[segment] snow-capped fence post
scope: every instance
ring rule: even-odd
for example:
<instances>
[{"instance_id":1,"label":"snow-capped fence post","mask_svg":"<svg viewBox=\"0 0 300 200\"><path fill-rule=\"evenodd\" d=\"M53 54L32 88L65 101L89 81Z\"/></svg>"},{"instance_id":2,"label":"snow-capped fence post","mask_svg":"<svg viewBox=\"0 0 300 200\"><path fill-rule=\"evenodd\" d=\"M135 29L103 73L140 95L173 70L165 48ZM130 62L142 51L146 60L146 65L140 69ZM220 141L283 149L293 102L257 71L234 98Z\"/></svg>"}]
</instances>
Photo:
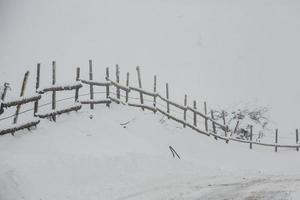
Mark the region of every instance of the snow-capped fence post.
<instances>
[{"instance_id":1,"label":"snow-capped fence post","mask_svg":"<svg viewBox=\"0 0 300 200\"><path fill-rule=\"evenodd\" d=\"M129 87L129 72L127 72L126 77L126 86ZM126 101L125 99L126 103L128 103L129 94L129 90L126 90Z\"/></svg>"},{"instance_id":2,"label":"snow-capped fence post","mask_svg":"<svg viewBox=\"0 0 300 200\"><path fill-rule=\"evenodd\" d=\"M187 109L184 109L184 120L185 124L184 122L183 127L186 127L186 123L187 113ZM187 94L185 94L184 99L184 107L187 108Z\"/></svg>"},{"instance_id":3,"label":"snow-capped fence post","mask_svg":"<svg viewBox=\"0 0 300 200\"><path fill-rule=\"evenodd\" d=\"M37 92L38 89L40 84L40 63L37 64L36 79L36 84L35 88ZM38 102L40 100L37 100L36 102L35 100L34 107L34 117L38 111Z\"/></svg>"},{"instance_id":4,"label":"snow-capped fence post","mask_svg":"<svg viewBox=\"0 0 300 200\"><path fill-rule=\"evenodd\" d=\"M52 63L52 85L55 85L56 83L56 63L54 60ZM55 110L56 108L56 92L57 91L53 90L52 95L52 110ZM56 121L56 117L55 115L52 117L54 121Z\"/></svg>"},{"instance_id":5,"label":"snow-capped fence post","mask_svg":"<svg viewBox=\"0 0 300 200\"><path fill-rule=\"evenodd\" d=\"M116 66L116 81L119 85L120 81L120 72L118 64ZM120 99L120 88L118 87L116 87L116 91L117 99Z\"/></svg>"},{"instance_id":6,"label":"snow-capped fence post","mask_svg":"<svg viewBox=\"0 0 300 200\"><path fill-rule=\"evenodd\" d=\"M195 111L193 114L193 116L194 122L193 120L194 123L193 124L196 128L197 126L197 115ZM196 102L194 99L193 104L193 109L197 110L195 109L197 109Z\"/></svg>"},{"instance_id":7,"label":"snow-capped fence post","mask_svg":"<svg viewBox=\"0 0 300 200\"><path fill-rule=\"evenodd\" d=\"M2 101L4 101L7 91L7 90L9 87L9 83L4 83L4 87L3 92L1 98Z\"/></svg>"},{"instance_id":8,"label":"snow-capped fence post","mask_svg":"<svg viewBox=\"0 0 300 200\"><path fill-rule=\"evenodd\" d=\"M154 90L153 90L155 94L157 91L157 77L158 76L154 75ZM153 101L153 106L156 107L156 96L152 97L154 98Z\"/></svg>"},{"instance_id":9,"label":"snow-capped fence post","mask_svg":"<svg viewBox=\"0 0 300 200\"><path fill-rule=\"evenodd\" d=\"M169 87L167 82L166 85L166 96L167 102L166 100L167 104L167 113L170 114L170 110L169 97ZM169 115L168 118L170 118Z\"/></svg>"},{"instance_id":10,"label":"snow-capped fence post","mask_svg":"<svg viewBox=\"0 0 300 200\"><path fill-rule=\"evenodd\" d=\"M297 128L296 130L296 145L298 145L299 137L299 133ZM299 147L297 147L296 150L299 151Z\"/></svg>"},{"instance_id":11,"label":"snow-capped fence post","mask_svg":"<svg viewBox=\"0 0 300 200\"><path fill-rule=\"evenodd\" d=\"M139 88L142 89L141 75L140 71L140 67L138 66L136 67L138 78L138 80ZM140 100L141 104L144 104L143 94L144 93L140 92ZM144 110L143 106L142 109L143 110Z\"/></svg>"},{"instance_id":12,"label":"snow-capped fence post","mask_svg":"<svg viewBox=\"0 0 300 200\"><path fill-rule=\"evenodd\" d=\"M216 127L215 122L214 119L215 121L214 114L213 110L211 110L211 111L211 117L212 121L213 133L216 134ZM217 137L215 136L216 141L217 139Z\"/></svg>"},{"instance_id":13,"label":"snow-capped fence post","mask_svg":"<svg viewBox=\"0 0 300 200\"><path fill-rule=\"evenodd\" d=\"M106 99L109 99L110 93L110 87L108 83L106 86ZM106 81L109 81L109 69L110 68L106 67ZM110 103L107 103L106 106L109 107L110 107Z\"/></svg>"},{"instance_id":14,"label":"snow-capped fence post","mask_svg":"<svg viewBox=\"0 0 300 200\"><path fill-rule=\"evenodd\" d=\"M92 60L89 60L89 80L92 81L93 79L93 73L92 64ZM94 99L94 95L93 86L94 85L90 84L90 100L93 100ZM90 105L90 109L92 110L94 109L94 105L92 102Z\"/></svg>"},{"instance_id":15,"label":"snow-capped fence post","mask_svg":"<svg viewBox=\"0 0 300 200\"><path fill-rule=\"evenodd\" d=\"M276 129L275 136L275 152L277 152L277 148L279 147L277 147L278 139L278 129Z\"/></svg>"},{"instance_id":16,"label":"snow-capped fence post","mask_svg":"<svg viewBox=\"0 0 300 200\"><path fill-rule=\"evenodd\" d=\"M223 109L222 114L223 123L224 127L225 137L227 137L227 135L228 127L226 125L225 112Z\"/></svg>"},{"instance_id":17,"label":"snow-capped fence post","mask_svg":"<svg viewBox=\"0 0 300 200\"><path fill-rule=\"evenodd\" d=\"M24 77L21 90L20 97L23 97L24 95L27 82L29 74L29 71L27 71L24 76ZM16 124L18 119L19 111L20 113L21 104L18 104L17 107L15 115L13 120L13 124Z\"/></svg>"},{"instance_id":18,"label":"snow-capped fence post","mask_svg":"<svg viewBox=\"0 0 300 200\"><path fill-rule=\"evenodd\" d=\"M207 105L205 101L204 103L204 113L206 117L205 118L205 131L208 132L208 125L207 112Z\"/></svg>"},{"instance_id":19,"label":"snow-capped fence post","mask_svg":"<svg viewBox=\"0 0 300 200\"><path fill-rule=\"evenodd\" d=\"M78 66L76 69L76 82L79 82L80 80L80 69ZM76 88L75 91L75 102L79 101L78 100L79 94L79 88Z\"/></svg>"},{"instance_id":20,"label":"snow-capped fence post","mask_svg":"<svg viewBox=\"0 0 300 200\"><path fill-rule=\"evenodd\" d=\"M251 124L250 129L250 144L249 142L250 146L250 149L252 149L253 133L253 127Z\"/></svg>"}]
</instances>

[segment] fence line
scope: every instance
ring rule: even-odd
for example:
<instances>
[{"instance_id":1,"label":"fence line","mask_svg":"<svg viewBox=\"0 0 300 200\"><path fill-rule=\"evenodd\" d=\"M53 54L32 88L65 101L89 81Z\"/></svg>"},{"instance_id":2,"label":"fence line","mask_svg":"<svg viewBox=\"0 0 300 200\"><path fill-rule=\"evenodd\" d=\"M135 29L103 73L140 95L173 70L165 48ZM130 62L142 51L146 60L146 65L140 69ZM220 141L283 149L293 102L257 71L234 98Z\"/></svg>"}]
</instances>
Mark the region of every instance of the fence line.
<instances>
[{"instance_id":1,"label":"fence line","mask_svg":"<svg viewBox=\"0 0 300 200\"><path fill-rule=\"evenodd\" d=\"M9 102L5 101L5 93L2 95L1 110L16 106L17 110L15 114L0 119L0 121L14 117L14 125L0 131L0 135L9 133L13 134L17 131L24 129L29 129L34 126L36 127L40 121L35 118L48 118L56 122L56 116L68 112L80 110L84 104L90 105L90 109L94 109L95 104L105 104L108 108L112 102L129 106L138 107L144 110L149 110L155 113L159 113L166 117L183 125L183 127L188 127L197 132L207 136L213 136L216 140L220 139L228 143L232 141L249 144L252 150L253 144L265 146L274 147L276 153L278 148L295 148L298 152L300 145L297 144L299 140L297 128L296 133L296 145L278 144L278 131L276 128L275 143L265 143L253 141L253 133L251 127L250 136L250 140L243 140L232 136L233 131L229 129L226 123L225 115L222 116L223 123L216 121L214 115L213 111L207 112L207 105L204 101L204 114L197 109L197 102L193 100L193 107L187 105L187 95L184 96L184 106L178 103L170 100L169 91L169 84L166 82L166 95L165 97L158 93L156 88L157 78L155 74L154 79L154 83L153 92L142 89L142 81L140 67L136 68L138 79L138 87L129 86L129 72L126 73L126 85L120 84L120 68L116 64L116 81L111 80L109 76L109 68L106 68L105 81L100 82L93 79L92 60L89 60L89 80L80 79L80 68L76 68L76 73L75 82L70 85L56 85L56 62L52 61L52 86L43 88L40 88L40 74L41 68L40 64L37 65L36 80L36 95L29 97L24 97L24 93L29 72L25 73L20 98ZM18 115L34 110L34 120L22 125L17 124ZM60 110L56 110L56 103L62 101L68 100L74 98L76 102L72 105ZM70 91L75 89L75 96L65 98L56 100L56 92ZM44 93L48 92L52 92L52 101L44 104L38 104ZM52 111L47 113L39 113L37 109L52 104ZM21 105L25 104L34 102L34 108L20 112ZM79 94L80 90L85 85L89 86L89 93ZM106 92L94 92L94 86L101 87L105 87ZM94 94L106 94L106 97L102 99L94 99ZM90 95L90 100L79 100L79 97ZM130 97L131 92L135 92L140 97ZM129 99L139 100L140 103L129 102ZM111 92L110 87L116 87L116 92ZM176 117L174 113L180 114L183 118ZM121 95L121 91L125 92L125 95ZM151 103L151 105L144 104L146 102ZM125 97L125 102L120 98ZM180 110L171 109L174 107ZM113 93L116 97L111 96ZM191 124L188 119L192 120ZM188 115L192 112L192 116ZM205 127L200 128L200 125Z\"/></svg>"}]
</instances>

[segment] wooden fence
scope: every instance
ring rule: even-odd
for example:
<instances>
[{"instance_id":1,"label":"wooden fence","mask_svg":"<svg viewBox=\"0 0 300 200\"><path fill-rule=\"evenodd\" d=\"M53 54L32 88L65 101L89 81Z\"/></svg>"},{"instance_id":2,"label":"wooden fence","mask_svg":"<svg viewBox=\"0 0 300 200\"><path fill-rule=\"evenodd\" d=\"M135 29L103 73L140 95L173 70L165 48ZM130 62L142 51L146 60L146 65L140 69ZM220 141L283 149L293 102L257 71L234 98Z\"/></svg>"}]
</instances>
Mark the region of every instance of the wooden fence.
<instances>
[{"instance_id":1,"label":"wooden fence","mask_svg":"<svg viewBox=\"0 0 300 200\"><path fill-rule=\"evenodd\" d=\"M157 75L154 76L153 91L149 91L142 88L142 80L140 67L136 67L138 82L138 87L131 86L129 83L129 72L126 73L126 82L124 86L120 82L120 68L116 64L116 81L112 80L109 72L109 68L106 68L105 81L98 81L94 79L92 60L89 60L89 80L80 79L80 68L76 68L75 80L72 84L62 85L56 84L56 62L52 61L52 86L40 88L40 79L41 65L37 63L36 78L36 95L27 97L24 96L25 88L29 74L29 70L25 73L21 91L20 98L10 101L5 101L6 87L1 97L1 110L5 110L12 107L16 107L15 115L1 119L0 122L4 119L13 117L13 124L6 128L0 130L0 136L9 133L13 134L17 131L24 129L29 129L38 125L41 118L47 118L56 122L56 117L61 114L80 110L83 105L89 105L90 109L94 109L96 104L105 104L108 108L112 102L119 104L135 107L161 114L174 121L179 123L184 127L188 127L197 132L206 136L212 136L215 140L219 139L228 143L232 141L249 144L249 148L252 149L254 145L273 147L277 153L278 148L291 148L298 151L300 146L299 142L298 129L296 131L296 140L294 145L278 144L278 129L276 132L274 143L263 143L252 140L252 126L250 129L250 140L244 140L231 136L232 130L229 129L226 123L225 114L222 115L222 122L215 120L214 111L208 112L206 102L204 102L204 113L197 109L197 102L193 100L193 106L187 105L187 95L184 95L183 104L172 101L169 96L169 84L166 82L166 94L164 95L157 92ZM74 103L66 108L59 110L56 109L56 92L71 91L75 90ZM18 124L17 121L22 104L34 103L33 113L33 119L26 123ZM44 94L49 92L52 93L52 111L45 113L39 113L39 102L43 97ZM100 99L95 99L94 87L105 87L105 97ZM89 86L89 100L80 100L80 89L85 86ZM131 94L136 94L140 103L129 102ZM181 110L182 117L175 116L172 112L172 107ZM203 126L198 125L199 118L204 121ZM192 113L192 122L186 119ZM148 103L145 103L145 97L148 97L152 100L147 100ZM121 95L121 91L125 92L125 95ZM112 92L113 87L116 92ZM163 104L158 104L159 100Z\"/></svg>"}]
</instances>

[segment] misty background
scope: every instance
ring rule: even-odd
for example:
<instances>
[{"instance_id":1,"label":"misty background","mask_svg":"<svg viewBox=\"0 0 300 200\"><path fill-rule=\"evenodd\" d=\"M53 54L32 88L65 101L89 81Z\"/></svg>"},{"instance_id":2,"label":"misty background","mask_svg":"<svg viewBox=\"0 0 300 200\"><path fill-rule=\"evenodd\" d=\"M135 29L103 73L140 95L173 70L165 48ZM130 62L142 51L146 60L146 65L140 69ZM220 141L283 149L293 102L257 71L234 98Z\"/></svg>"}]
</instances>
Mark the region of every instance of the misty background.
<instances>
[{"instance_id":1,"label":"misty background","mask_svg":"<svg viewBox=\"0 0 300 200\"><path fill-rule=\"evenodd\" d=\"M42 62L42 71L48 71L48 77L42 77L44 84L50 83L51 60L56 60L58 71L58 82L67 82L75 79L75 67L81 67L87 77L88 60L93 59L95 71L95 79L104 80L105 67L113 67L119 63L121 71L121 80L125 81L125 72L128 71L136 77L135 66L141 66L144 87L152 89L153 74L158 74L159 90L164 90L164 85L167 80L170 86L170 98L182 103L184 94L188 94L190 102L195 99L200 102L207 101L210 107L230 109L240 106L256 105L270 108L271 126L279 128L282 133L290 134L300 127L300 92L299 88L300 62L300 2L295 0L277 0L229 1L205 0L201 1L159 0L146 1L140 0L88 0L84 1L74 0L0 0L0 82L11 82L14 94L18 95L23 75L27 69L31 70L31 81L34 82L36 62ZM136 81L132 80L132 84L137 85Z\"/></svg>"}]
</instances>

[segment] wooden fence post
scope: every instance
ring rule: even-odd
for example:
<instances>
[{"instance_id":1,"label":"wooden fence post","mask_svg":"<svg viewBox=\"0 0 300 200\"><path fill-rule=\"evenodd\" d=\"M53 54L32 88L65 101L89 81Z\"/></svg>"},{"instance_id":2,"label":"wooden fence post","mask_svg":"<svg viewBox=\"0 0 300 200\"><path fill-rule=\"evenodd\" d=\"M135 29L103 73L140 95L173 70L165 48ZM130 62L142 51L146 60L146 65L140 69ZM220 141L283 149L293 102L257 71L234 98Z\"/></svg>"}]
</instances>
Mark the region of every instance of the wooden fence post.
<instances>
[{"instance_id":1,"label":"wooden fence post","mask_svg":"<svg viewBox=\"0 0 300 200\"><path fill-rule=\"evenodd\" d=\"M208 125L207 112L207 105L205 101L204 103L204 112L206 117L205 120L205 131L208 132Z\"/></svg>"},{"instance_id":2,"label":"wooden fence post","mask_svg":"<svg viewBox=\"0 0 300 200\"><path fill-rule=\"evenodd\" d=\"M7 90L9 87L9 83L4 83L4 88L1 98L2 101L4 101L7 91Z\"/></svg>"},{"instance_id":3,"label":"wooden fence post","mask_svg":"<svg viewBox=\"0 0 300 200\"><path fill-rule=\"evenodd\" d=\"M126 77L126 85L129 89L129 72L127 72ZM128 103L129 93L129 91L126 91L126 103Z\"/></svg>"},{"instance_id":4,"label":"wooden fence post","mask_svg":"<svg viewBox=\"0 0 300 200\"><path fill-rule=\"evenodd\" d=\"M142 89L141 75L140 71L140 67L138 66L136 67L138 78L138 80L139 88ZM143 94L144 93L140 92L140 100L141 104L144 104ZM144 110L144 108L141 109Z\"/></svg>"},{"instance_id":5,"label":"wooden fence post","mask_svg":"<svg viewBox=\"0 0 300 200\"><path fill-rule=\"evenodd\" d=\"M225 137L227 137L227 130L228 132L227 128L228 128L226 125L225 112L223 109L222 114L223 123L224 127Z\"/></svg>"},{"instance_id":6,"label":"wooden fence post","mask_svg":"<svg viewBox=\"0 0 300 200\"><path fill-rule=\"evenodd\" d=\"M252 149L253 133L253 127L251 124L250 129L250 149Z\"/></svg>"},{"instance_id":7,"label":"wooden fence post","mask_svg":"<svg viewBox=\"0 0 300 200\"><path fill-rule=\"evenodd\" d=\"M93 79L93 73L92 64L92 60L89 60L89 80L92 81ZM94 85L90 84L90 99L92 100L94 99L94 95L93 86ZM94 105L92 102L90 105L90 109L92 110L94 109Z\"/></svg>"},{"instance_id":8,"label":"wooden fence post","mask_svg":"<svg viewBox=\"0 0 300 200\"><path fill-rule=\"evenodd\" d=\"M40 63L37 64L36 79L36 88L35 86L36 91L37 91L40 85ZM36 102L35 100L34 107L34 117L38 111L38 104L39 100L37 100Z\"/></svg>"},{"instance_id":9,"label":"wooden fence post","mask_svg":"<svg viewBox=\"0 0 300 200\"><path fill-rule=\"evenodd\" d=\"M110 86L108 85L106 85L106 99L109 99L110 93ZM109 69L110 68L106 67L106 79L105 77L106 81L109 81ZM108 106L106 107L110 107L110 104L109 103L105 104Z\"/></svg>"},{"instance_id":10,"label":"wooden fence post","mask_svg":"<svg viewBox=\"0 0 300 200\"><path fill-rule=\"evenodd\" d=\"M196 128L197 124L197 115L195 111L194 113L194 125ZM197 108L196 105L196 101L194 99L193 103L193 107L196 111Z\"/></svg>"},{"instance_id":11,"label":"wooden fence post","mask_svg":"<svg viewBox=\"0 0 300 200\"><path fill-rule=\"evenodd\" d=\"M76 80L77 82L80 81L80 69L78 66L76 69ZM79 97L79 89L78 87L75 91L75 102L77 102Z\"/></svg>"},{"instance_id":12,"label":"wooden fence post","mask_svg":"<svg viewBox=\"0 0 300 200\"><path fill-rule=\"evenodd\" d=\"M169 87L167 82L166 85L166 99L168 100L167 103L167 113L170 114L170 105L168 101L169 101ZM170 118L169 116L168 118Z\"/></svg>"},{"instance_id":13,"label":"wooden fence post","mask_svg":"<svg viewBox=\"0 0 300 200\"><path fill-rule=\"evenodd\" d=\"M120 75L119 66L117 63L116 68L116 81L119 85L120 81ZM120 99L120 88L118 87L117 86L116 91L117 99Z\"/></svg>"},{"instance_id":14,"label":"wooden fence post","mask_svg":"<svg viewBox=\"0 0 300 200\"><path fill-rule=\"evenodd\" d=\"M299 133L297 128L296 130L296 145L298 145L299 137ZM299 147L297 147L296 150L299 151Z\"/></svg>"},{"instance_id":15,"label":"wooden fence post","mask_svg":"<svg viewBox=\"0 0 300 200\"><path fill-rule=\"evenodd\" d=\"M187 109L185 109L184 112L184 120L185 124L184 122L183 127L186 127L186 121L187 113ZM187 96L185 93L184 100L184 107L187 108Z\"/></svg>"},{"instance_id":16,"label":"wooden fence post","mask_svg":"<svg viewBox=\"0 0 300 200\"><path fill-rule=\"evenodd\" d=\"M52 63L52 85L55 85L56 83L56 63L54 60ZM56 108L56 91L53 91L52 94L52 110L55 110ZM56 117L57 116L53 115L53 119L56 123Z\"/></svg>"},{"instance_id":17,"label":"wooden fence post","mask_svg":"<svg viewBox=\"0 0 300 200\"><path fill-rule=\"evenodd\" d=\"M157 83L157 77L158 76L154 75L154 93L158 92L157 91L157 85L156 87ZM153 102L153 106L156 107L156 96L154 96Z\"/></svg>"},{"instance_id":18,"label":"wooden fence post","mask_svg":"<svg viewBox=\"0 0 300 200\"><path fill-rule=\"evenodd\" d=\"M27 82L29 74L29 71L27 71L24 76L23 83L22 82L22 87L20 95L20 97L23 97L24 95ZM20 111L21 105L19 105L21 104L17 105L17 107L14 119L13 120L13 124L16 124L18 119L18 116Z\"/></svg>"},{"instance_id":19,"label":"wooden fence post","mask_svg":"<svg viewBox=\"0 0 300 200\"><path fill-rule=\"evenodd\" d=\"M277 146L278 140L278 129L276 129L275 138L275 143ZM277 152L277 148L279 147L275 146L275 152Z\"/></svg>"},{"instance_id":20,"label":"wooden fence post","mask_svg":"<svg viewBox=\"0 0 300 200\"><path fill-rule=\"evenodd\" d=\"M215 118L214 117L214 113L212 109L211 112L211 117L213 121L212 122L213 127L213 131L216 135L216 126L214 122Z\"/></svg>"}]
</instances>

